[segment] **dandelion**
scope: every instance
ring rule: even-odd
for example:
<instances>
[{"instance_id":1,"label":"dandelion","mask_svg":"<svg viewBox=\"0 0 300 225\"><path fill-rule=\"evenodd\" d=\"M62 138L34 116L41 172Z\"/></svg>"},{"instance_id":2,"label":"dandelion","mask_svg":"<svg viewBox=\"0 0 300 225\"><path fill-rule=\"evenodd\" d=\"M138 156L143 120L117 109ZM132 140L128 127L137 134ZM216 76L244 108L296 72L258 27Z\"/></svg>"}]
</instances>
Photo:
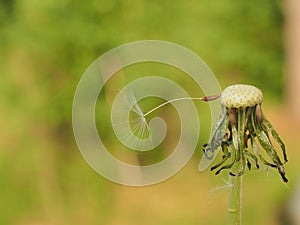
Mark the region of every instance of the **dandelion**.
<instances>
[{"instance_id":1,"label":"dandelion","mask_svg":"<svg viewBox=\"0 0 300 225\"><path fill-rule=\"evenodd\" d=\"M149 149L154 146L153 142L151 129L147 121L146 117L153 112L166 105L177 101L190 100L194 100L211 101L219 98L223 109L219 119L214 128L209 143L203 145L204 158L206 164L210 164L214 159L221 148L223 154L221 161L211 167L217 176L222 170L229 170L230 176L240 176L244 174L247 168L251 170L253 163L258 170L262 164L268 167L276 168L281 176L284 182L288 182L285 173L284 165L287 161L287 156L284 144L275 130L262 111L261 107L263 100L263 95L260 89L250 85L238 84L227 87L220 95L202 97L182 97L169 100L155 107L147 112L143 112L133 92L128 90L122 99L125 106L125 112L129 109L131 117L129 124L124 124L123 117L116 119L113 125L119 129L115 129L123 134L122 139L131 146L135 148L145 149ZM271 141L271 136L280 145L283 155L283 161L278 155ZM130 126L133 133L127 131Z\"/></svg>"},{"instance_id":2,"label":"dandelion","mask_svg":"<svg viewBox=\"0 0 300 225\"><path fill-rule=\"evenodd\" d=\"M204 154L206 159L212 161L217 154L217 150L221 148L223 154L220 162L211 167L211 171L216 170L215 174L219 174L222 170L229 170L229 181L230 187L228 197L228 225L237 225L241 224L242 192L242 176L245 172L246 168L251 169L253 162L258 170L261 163L269 167L276 168L284 182L289 182L285 175L284 163L287 162L287 156L284 144L277 133L263 113L261 107L263 100L263 95L260 89L250 85L237 84L227 87L222 93L220 97L220 101L223 107L223 111L214 129L209 143L203 145ZM278 155L271 141L271 135L281 148L283 155L283 163Z\"/></svg>"},{"instance_id":3,"label":"dandelion","mask_svg":"<svg viewBox=\"0 0 300 225\"><path fill-rule=\"evenodd\" d=\"M260 89L250 85L237 84L227 87L221 95L220 100L221 104L225 107L210 140L208 144L203 144L203 150L207 159L211 159L217 149L220 147L223 153L222 161L211 167L211 170L217 170L215 174L219 174L222 170L228 169L231 176L240 176L244 174L246 168L251 169L253 162L258 170L260 162L269 167L276 168L281 176L284 182L289 182L285 175L284 163L287 162L287 157L284 143L283 143L278 134L262 112L261 105L263 101L263 95ZM277 141L283 152L283 163L278 155L270 139L270 134ZM271 161L266 160L265 154L269 157ZM238 168L234 167L239 164ZM258 148L260 144L262 148ZM261 150L265 150L264 154ZM230 162L225 164L228 160Z\"/></svg>"},{"instance_id":4,"label":"dandelion","mask_svg":"<svg viewBox=\"0 0 300 225\"><path fill-rule=\"evenodd\" d=\"M263 165L268 167L277 169L283 181L288 182L285 172L284 164L288 161L285 146L278 134L262 112L263 95L260 89L250 85L238 84L227 87L220 95L201 97L184 97L172 99L165 102L144 113L140 106L138 101L133 94L127 94L127 99L124 104L126 111L130 110L132 117L130 122L125 124L121 122L130 114L125 114L125 117L115 118L114 126L116 131L126 131L132 127L133 132L129 137L123 138L132 148L139 147L146 149L153 147L151 127L146 118L151 113L167 104L184 100L194 100L211 101L219 98L222 106L222 111L219 119L214 128L210 139L208 143L202 146L204 154L199 169L203 170L208 167L215 158L221 149L222 155L222 159L210 168L217 175L224 170L228 170L229 178L226 186L229 190L228 201L228 225L236 225L241 224L241 197L242 176L247 169L251 170L253 166L258 169ZM271 140L275 140L281 148L282 153L282 157L279 156ZM121 105L119 101L116 105ZM122 129L118 126L122 125ZM154 143L161 143L156 141Z\"/></svg>"},{"instance_id":5,"label":"dandelion","mask_svg":"<svg viewBox=\"0 0 300 225\"><path fill-rule=\"evenodd\" d=\"M277 169L283 181L288 182L285 172L284 163L288 162L285 146L278 134L262 112L263 95L260 89L250 85L238 84L227 87L220 95L203 97L187 97L177 98L167 101L145 113L143 113L136 99L131 96L131 101L128 101L131 109L137 116L137 120L132 121L138 125L134 127L134 134L141 138L146 131L146 137L151 135L151 131L150 127L147 123L146 117L156 110L172 102L184 100L194 100L211 101L219 98L222 106L222 112L219 119L214 128L209 143L203 145L202 148L204 153L204 157L200 163L200 170L204 170L213 161L220 149L222 153L222 160L210 168L217 175L224 170L228 170L229 176L227 188L229 188L228 203L228 225L237 225L241 224L241 197L242 176L247 169L251 170L253 163L258 170L261 165ZM272 138L278 143L282 151L283 157L279 157L278 153L272 143ZM142 127L143 129L137 128Z\"/></svg>"}]
</instances>

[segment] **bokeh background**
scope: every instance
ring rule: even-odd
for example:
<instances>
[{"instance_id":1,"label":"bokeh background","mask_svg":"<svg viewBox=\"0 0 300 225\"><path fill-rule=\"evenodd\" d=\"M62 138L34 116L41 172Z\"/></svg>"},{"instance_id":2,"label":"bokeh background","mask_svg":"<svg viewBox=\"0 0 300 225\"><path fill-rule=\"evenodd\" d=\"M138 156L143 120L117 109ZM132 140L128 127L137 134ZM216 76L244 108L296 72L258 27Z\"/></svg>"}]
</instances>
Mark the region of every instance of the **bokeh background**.
<instances>
[{"instance_id":1,"label":"bokeh background","mask_svg":"<svg viewBox=\"0 0 300 225\"><path fill-rule=\"evenodd\" d=\"M209 65L223 88L233 83L248 83L261 87L265 96L263 110L285 142L290 160L286 167L289 183L285 186L276 171L251 171L244 176L243 205L243 225L281 225L300 224L291 219L292 211L297 212L297 184L299 180L299 105L300 88L298 59L299 53L299 0L256 0L248 1L174 0L170 1L122 0L91 0L87 1L67 0L0 0L0 138L0 224L9 225L141 225L177 225L226 224L226 175L215 176L209 171L200 174L197 169L201 154L201 144L208 140L210 129L210 113L205 103L197 103L201 120L201 131L199 147L192 159L177 175L160 184L138 188L123 186L107 181L91 169L80 154L73 137L71 120L72 102L76 86L85 70L98 56L119 45L137 40L156 39L175 42L194 51ZM103 99L109 103L120 87L138 74L167 74L186 88L192 95L201 95L201 90L196 90L190 80L173 68L149 64L126 69L104 90ZM98 113L99 132L106 133L105 140L111 144L108 120L110 115ZM152 162L162 155L138 155L137 159L145 163ZM161 151L174 145L175 140L170 138ZM130 160L133 156L128 153L118 155ZM114 141L111 145L114 152L119 149ZM170 117L167 110L167 118L173 118L173 111Z\"/></svg>"}]
</instances>

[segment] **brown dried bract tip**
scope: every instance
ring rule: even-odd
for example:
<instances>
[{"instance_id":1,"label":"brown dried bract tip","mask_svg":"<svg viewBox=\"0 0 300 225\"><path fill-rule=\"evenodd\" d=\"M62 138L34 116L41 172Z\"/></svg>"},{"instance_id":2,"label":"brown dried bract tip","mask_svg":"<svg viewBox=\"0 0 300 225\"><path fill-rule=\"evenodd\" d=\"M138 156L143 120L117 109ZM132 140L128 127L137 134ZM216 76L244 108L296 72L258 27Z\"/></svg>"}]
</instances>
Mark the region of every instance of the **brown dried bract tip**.
<instances>
[{"instance_id":1,"label":"brown dried bract tip","mask_svg":"<svg viewBox=\"0 0 300 225\"><path fill-rule=\"evenodd\" d=\"M209 96L205 96L201 99L204 101L211 101L216 99L220 97L222 95L218 94L220 95Z\"/></svg>"},{"instance_id":2,"label":"brown dried bract tip","mask_svg":"<svg viewBox=\"0 0 300 225\"><path fill-rule=\"evenodd\" d=\"M263 95L261 90L254 86L241 84L236 84L238 85L233 85L228 87L222 92L220 100L223 105L228 108L242 108L251 107L262 103L263 101Z\"/></svg>"}]
</instances>

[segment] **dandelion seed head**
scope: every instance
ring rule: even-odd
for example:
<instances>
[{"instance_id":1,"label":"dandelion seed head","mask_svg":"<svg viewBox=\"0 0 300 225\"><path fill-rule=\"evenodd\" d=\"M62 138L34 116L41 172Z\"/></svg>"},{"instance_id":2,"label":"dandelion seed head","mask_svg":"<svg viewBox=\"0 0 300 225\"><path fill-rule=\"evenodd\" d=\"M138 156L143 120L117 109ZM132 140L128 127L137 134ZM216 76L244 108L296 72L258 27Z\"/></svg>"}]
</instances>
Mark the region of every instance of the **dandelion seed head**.
<instances>
[{"instance_id":1,"label":"dandelion seed head","mask_svg":"<svg viewBox=\"0 0 300 225\"><path fill-rule=\"evenodd\" d=\"M210 153L214 153L221 147L223 154L221 162L211 167L211 171L217 169L216 175L225 169L229 169L229 174L232 176L239 176L243 175L247 168L251 171L251 164L255 163L256 169L260 168L259 164L264 164L269 170L269 167L276 168L284 182L289 182L285 175L284 163L288 162L285 146L278 134L262 112L261 105L263 101L263 95L260 89L250 85L238 84L227 87L222 93L220 101L222 105L226 107L225 114L220 119L216 126L209 144L202 145L206 156ZM280 146L283 156L283 161L279 156L270 139L270 134ZM230 163L223 165L226 161L230 161ZM251 143L252 149L249 148L249 143ZM230 136L226 135L228 129Z\"/></svg>"},{"instance_id":2,"label":"dandelion seed head","mask_svg":"<svg viewBox=\"0 0 300 225\"><path fill-rule=\"evenodd\" d=\"M254 86L241 84L236 84L238 85L233 85L226 88L222 93L221 98L220 100L223 105L228 108L241 108L250 107L254 106L263 102L263 95L261 90Z\"/></svg>"}]
</instances>

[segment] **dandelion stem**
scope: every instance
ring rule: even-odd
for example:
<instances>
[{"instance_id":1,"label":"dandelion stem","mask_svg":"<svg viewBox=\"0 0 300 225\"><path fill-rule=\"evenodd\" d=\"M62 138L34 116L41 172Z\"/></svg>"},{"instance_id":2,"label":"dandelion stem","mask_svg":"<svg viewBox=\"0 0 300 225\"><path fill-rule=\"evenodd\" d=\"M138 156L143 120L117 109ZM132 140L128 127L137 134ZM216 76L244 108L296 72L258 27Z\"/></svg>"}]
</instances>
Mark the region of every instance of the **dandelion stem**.
<instances>
[{"instance_id":1,"label":"dandelion stem","mask_svg":"<svg viewBox=\"0 0 300 225\"><path fill-rule=\"evenodd\" d=\"M242 209L242 175L245 169L244 160L242 156L242 152L245 151L244 136L246 117L245 119L246 109L242 108L238 110L237 117L237 126L238 130L237 134L238 146L237 150L233 145L233 151L237 151L238 155L235 163L230 172L229 176L229 180L230 186L228 198L228 225L241 225ZM230 175L231 174L236 175L234 176Z\"/></svg>"},{"instance_id":2,"label":"dandelion stem","mask_svg":"<svg viewBox=\"0 0 300 225\"><path fill-rule=\"evenodd\" d=\"M228 225L241 225L242 205L242 176L233 176L229 175L229 180L230 186L228 198ZM237 172L239 171L234 171Z\"/></svg>"}]
</instances>

